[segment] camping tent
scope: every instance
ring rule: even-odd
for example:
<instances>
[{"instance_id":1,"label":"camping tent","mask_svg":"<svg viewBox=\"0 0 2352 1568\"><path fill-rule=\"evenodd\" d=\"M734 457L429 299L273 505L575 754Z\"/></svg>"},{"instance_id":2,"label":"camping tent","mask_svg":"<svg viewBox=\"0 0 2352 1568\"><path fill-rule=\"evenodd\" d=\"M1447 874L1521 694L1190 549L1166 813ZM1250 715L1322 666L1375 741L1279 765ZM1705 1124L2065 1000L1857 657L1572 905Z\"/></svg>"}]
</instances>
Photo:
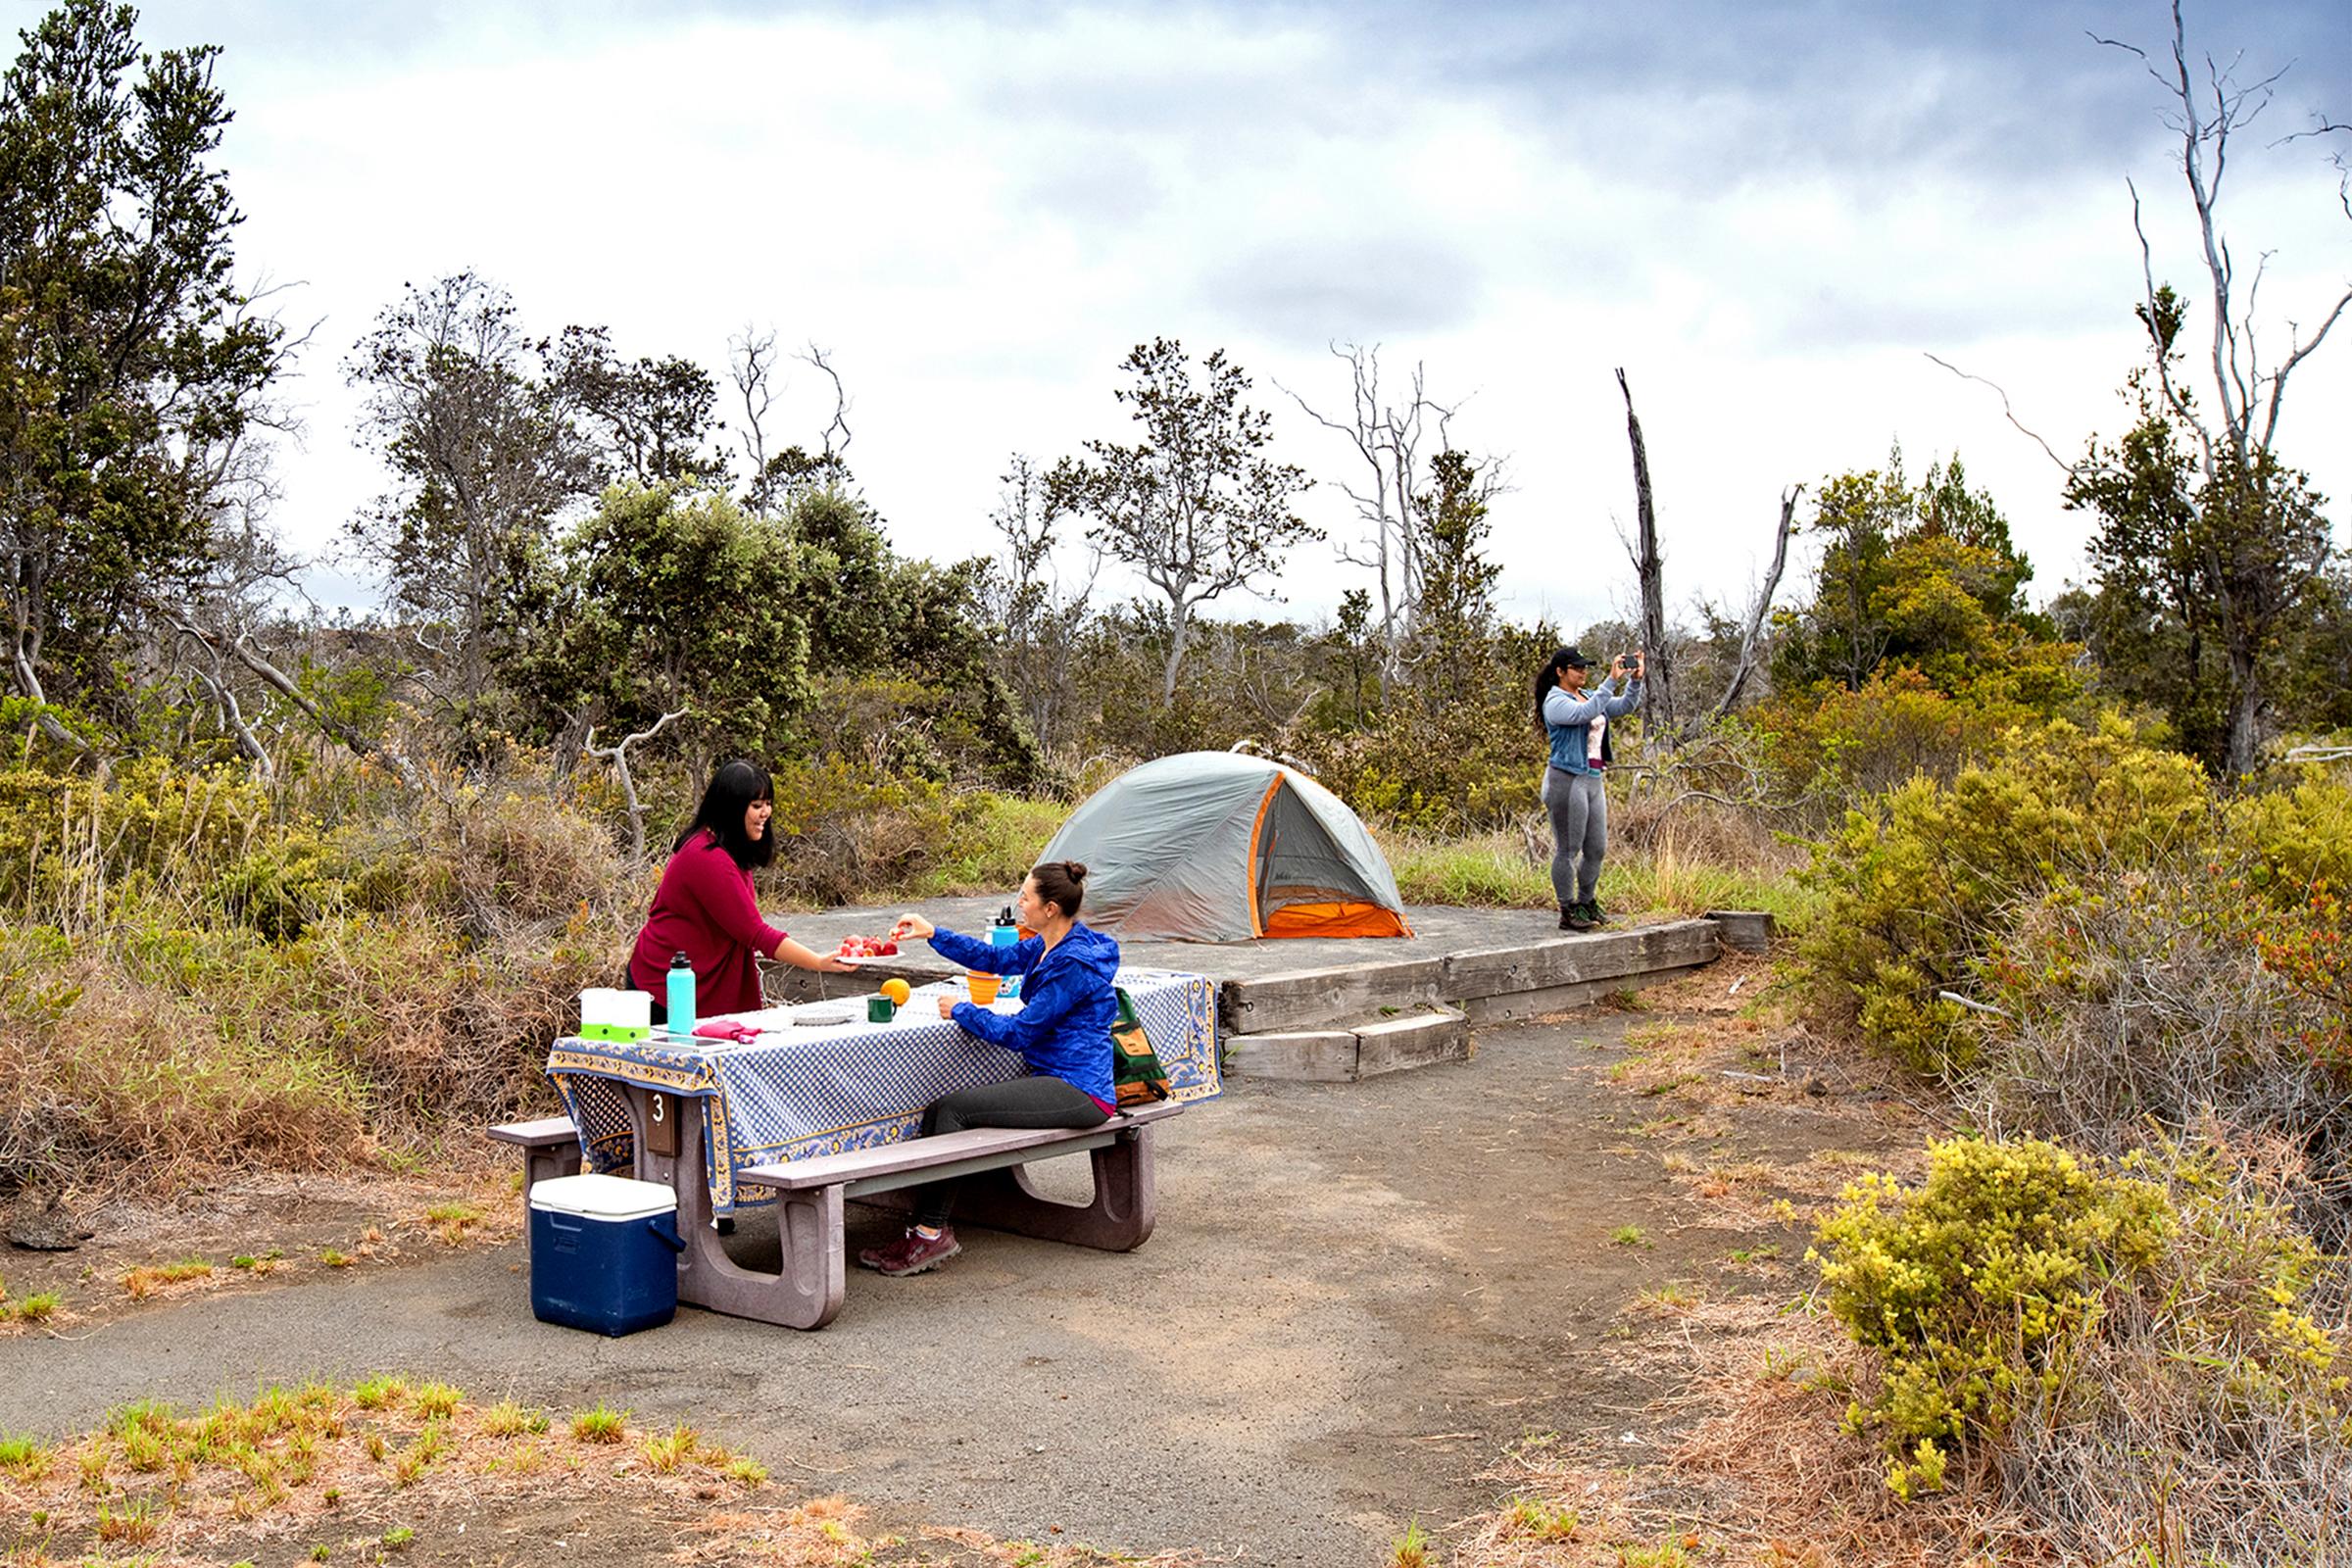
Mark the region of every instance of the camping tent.
<instances>
[{"instance_id":1,"label":"camping tent","mask_svg":"<svg viewBox=\"0 0 2352 1568\"><path fill-rule=\"evenodd\" d=\"M1083 860L1089 867L1082 917L1090 924L1131 937L1153 936L1204 941L1315 936L1409 936L1393 874L1367 830L1346 805L1303 773L1259 757L1205 752L1174 755L1136 766L1087 799L1057 833L1040 858Z\"/></svg>"}]
</instances>

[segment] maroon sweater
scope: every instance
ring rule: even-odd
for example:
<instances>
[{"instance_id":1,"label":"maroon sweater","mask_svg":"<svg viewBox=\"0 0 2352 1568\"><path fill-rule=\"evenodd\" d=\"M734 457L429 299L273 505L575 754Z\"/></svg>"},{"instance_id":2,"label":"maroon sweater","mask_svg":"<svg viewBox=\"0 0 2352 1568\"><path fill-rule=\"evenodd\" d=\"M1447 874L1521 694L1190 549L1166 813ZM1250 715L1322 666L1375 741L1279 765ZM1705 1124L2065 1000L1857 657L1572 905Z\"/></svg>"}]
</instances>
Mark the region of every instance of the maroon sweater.
<instances>
[{"instance_id":1,"label":"maroon sweater","mask_svg":"<svg viewBox=\"0 0 2352 1568\"><path fill-rule=\"evenodd\" d=\"M666 863L646 923L638 935L629 965L630 985L665 1001L665 975L674 954L685 952L697 978L695 1010L699 1018L755 1010L762 1005L756 956L772 956L788 934L767 924L758 911L752 879L708 830L702 830L675 851Z\"/></svg>"}]
</instances>

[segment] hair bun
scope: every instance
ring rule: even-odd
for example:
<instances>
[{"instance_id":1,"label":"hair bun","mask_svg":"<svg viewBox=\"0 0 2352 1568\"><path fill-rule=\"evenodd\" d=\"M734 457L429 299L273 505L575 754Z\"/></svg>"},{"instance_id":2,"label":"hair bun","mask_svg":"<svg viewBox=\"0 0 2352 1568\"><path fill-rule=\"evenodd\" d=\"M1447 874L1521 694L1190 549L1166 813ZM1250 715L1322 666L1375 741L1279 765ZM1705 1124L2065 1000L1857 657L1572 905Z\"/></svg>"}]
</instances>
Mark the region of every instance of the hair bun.
<instances>
[{"instance_id":1,"label":"hair bun","mask_svg":"<svg viewBox=\"0 0 2352 1568\"><path fill-rule=\"evenodd\" d=\"M1088 866L1083 862L1070 860L1064 862L1067 873L1075 881L1083 881L1088 873Z\"/></svg>"}]
</instances>

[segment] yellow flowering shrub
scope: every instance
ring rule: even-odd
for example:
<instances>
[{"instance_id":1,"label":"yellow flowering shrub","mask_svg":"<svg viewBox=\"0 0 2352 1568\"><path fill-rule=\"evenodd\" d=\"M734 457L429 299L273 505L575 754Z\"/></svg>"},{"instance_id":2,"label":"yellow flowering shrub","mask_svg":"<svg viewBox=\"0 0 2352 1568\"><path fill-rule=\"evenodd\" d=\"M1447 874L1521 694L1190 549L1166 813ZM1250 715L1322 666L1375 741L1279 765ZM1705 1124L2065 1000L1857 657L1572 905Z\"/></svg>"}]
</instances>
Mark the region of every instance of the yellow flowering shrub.
<instances>
[{"instance_id":1,"label":"yellow flowering shrub","mask_svg":"<svg viewBox=\"0 0 2352 1568\"><path fill-rule=\"evenodd\" d=\"M2182 1464L2197 1462L2216 1433L2277 1423L2319 1445L2352 1445L2352 1384L2340 1327L2321 1321L2323 1257L2282 1200L2225 1173L2210 1155L2163 1143L2102 1164L2044 1141L1966 1138L1932 1145L1929 1176L1915 1189L1876 1175L1847 1188L1841 1207L1820 1227L1813 1250L1833 1314L1884 1362L1877 1388L1848 1405L1847 1424L1885 1437L1889 1487L1904 1498L1940 1489L1961 1452L1998 1446L2032 1463L2044 1428L2132 1433L2135 1446L2174 1427Z\"/></svg>"},{"instance_id":2,"label":"yellow flowering shrub","mask_svg":"<svg viewBox=\"0 0 2352 1568\"><path fill-rule=\"evenodd\" d=\"M2051 1396L2063 1385L2081 1338L2098 1331L2106 1295L2119 1278L2155 1261L2173 1221L2161 1186L2100 1171L2053 1144L1961 1138L1932 1145L1929 1176L1916 1191L1877 1174L1847 1188L1841 1207L1820 1228L1811 1257L1819 1263L1831 1310L1858 1342L1882 1351L1886 1367L1876 1396L1849 1407L1850 1425L1884 1430L1890 1448L1889 1485L1904 1495L1940 1485L1947 1447L2006 1429L2022 1395Z\"/></svg>"}]
</instances>

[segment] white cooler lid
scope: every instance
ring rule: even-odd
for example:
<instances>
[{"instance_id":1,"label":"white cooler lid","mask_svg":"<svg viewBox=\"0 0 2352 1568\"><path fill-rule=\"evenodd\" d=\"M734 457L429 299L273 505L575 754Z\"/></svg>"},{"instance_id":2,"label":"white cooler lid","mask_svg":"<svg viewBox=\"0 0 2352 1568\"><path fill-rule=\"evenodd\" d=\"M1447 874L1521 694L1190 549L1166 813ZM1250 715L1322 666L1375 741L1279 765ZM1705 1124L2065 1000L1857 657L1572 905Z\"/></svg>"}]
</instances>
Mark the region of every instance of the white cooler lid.
<instances>
[{"instance_id":1,"label":"white cooler lid","mask_svg":"<svg viewBox=\"0 0 2352 1568\"><path fill-rule=\"evenodd\" d=\"M529 1196L530 1208L608 1220L630 1220L674 1211L676 1204L675 1193L668 1186L597 1173L587 1173L542 1180L532 1186Z\"/></svg>"}]
</instances>

